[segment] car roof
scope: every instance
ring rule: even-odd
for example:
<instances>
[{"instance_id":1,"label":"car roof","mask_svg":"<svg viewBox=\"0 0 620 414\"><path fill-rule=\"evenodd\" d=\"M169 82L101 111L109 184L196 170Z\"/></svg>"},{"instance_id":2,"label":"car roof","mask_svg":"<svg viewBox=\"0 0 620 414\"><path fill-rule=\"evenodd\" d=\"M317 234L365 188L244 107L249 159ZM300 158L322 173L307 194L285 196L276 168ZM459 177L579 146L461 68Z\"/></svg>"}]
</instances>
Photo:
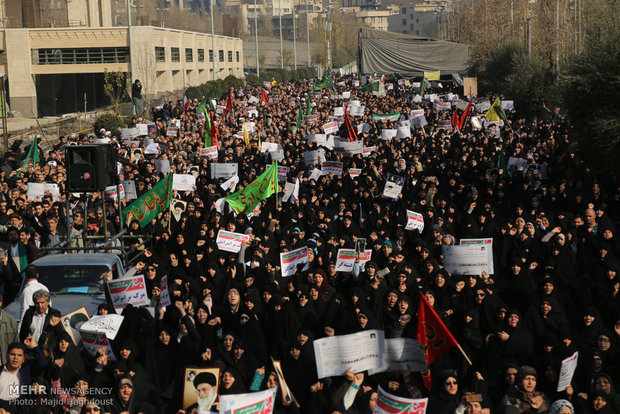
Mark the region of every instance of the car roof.
<instances>
[{"instance_id":1,"label":"car roof","mask_svg":"<svg viewBox=\"0 0 620 414\"><path fill-rule=\"evenodd\" d=\"M35 260L32 264L36 266L47 266L70 265L104 265L111 267L120 260L115 254L107 253L70 253L68 254L58 254L48 255Z\"/></svg>"}]
</instances>

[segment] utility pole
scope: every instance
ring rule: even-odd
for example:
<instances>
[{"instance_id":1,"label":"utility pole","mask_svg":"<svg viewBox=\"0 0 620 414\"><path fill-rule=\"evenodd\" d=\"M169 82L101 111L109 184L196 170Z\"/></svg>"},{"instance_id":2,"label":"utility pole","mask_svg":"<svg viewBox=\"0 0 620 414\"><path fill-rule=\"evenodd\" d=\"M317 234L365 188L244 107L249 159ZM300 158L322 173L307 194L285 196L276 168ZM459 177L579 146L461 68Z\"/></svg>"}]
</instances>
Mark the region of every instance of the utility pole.
<instances>
[{"instance_id":1,"label":"utility pole","mask_svg":"<svg viewBox=\"0 0 620 414\"><path fill-rule=\"evenodd\" d=\"M307 43L307 51L308 57L307 55L308 63L308 67L312 66L311 65L311 54L310 50L309 33L310 35L309 26L309 1L311 0L306 0L306 13Z\"/></svg>"},{"instance_id":2,"label":"utility pole","mask_svg":"<svg viewBox=\"0 0 620 414\"><path fill-rule=\"evenodd\" d=\"M5 155L8 150L8 132L7 121L6 104L5 81L5 74L0 72L0 108L2 121L4 149Z\"/></svg>"},{"instance_id":3,"label":"utility pole","mask_svg":"<svg viewBox=\"0 0 620 414\"><path fill-rule=\"evenodd\" d=\"M255 34L255 38L256 60L256 72L257 76L260 76L259 60L258 41L258 30L257 19L258 13L257 8L257 4L256 0L254 0L254 14Z\"/></svg>"},{"instance_id":4,"label":"utility pole","mask_svg":"<svg viewBox=\"0 0 620 414\"><path fill-rule=\"evenodd\" d=\"M213 75L212 80L215 81L216 77L216 66L215 43L214 22L213 0L210 0L210 16L211 24L212 46L212 54L213 58L212 67Z\"/></svg>"},{"instance_id":5,"label":"utility pole","mask_svg":"<svg viewBox=\"0 0 620 414\"><path fill-rule=\"evenodd\" d=\"M296 71L297 67L297 58L296 37L296 19L295 8L294 3L292 7L293 27L293 36L294 56L294 68Z\"/></svg>"},{"instance_id":6,"label":"utility pole","mask_svg":"<svg viewBox=\"0 0 620 414\"><path fill-rule=\"evenodd\" d=\"M280 51L281 69L285 68L284 67L283 60L283 44L282 23L282 13L281 0L279 0L279 25L280 45Z\"/></svg>"},{"instance_id":7,"label":"utility pole","mask_svg":"<svg viewBox=\"0 0 620 414\"><path fill-rule=\"evenodd\" d=\"M134 61L132 57L132 38L131 31L132 25L131 6L130 1L132 0L127 0L126 3L127 7L128 23L128 45L129 51L130 73L130 81L133 86L135 73L134 72Z\"/></svg>"},{"instance_id":8,"label":"utility pole","mask_svg":"<svg viewBox=\"0 0 620 414\"><path fill-rule=\"evenodd\" d=\"M556 73L559 79L560 63L560 29L559 25L560 13L560 1L556 0L556 60Z\"/></svg>"}]
</instances>

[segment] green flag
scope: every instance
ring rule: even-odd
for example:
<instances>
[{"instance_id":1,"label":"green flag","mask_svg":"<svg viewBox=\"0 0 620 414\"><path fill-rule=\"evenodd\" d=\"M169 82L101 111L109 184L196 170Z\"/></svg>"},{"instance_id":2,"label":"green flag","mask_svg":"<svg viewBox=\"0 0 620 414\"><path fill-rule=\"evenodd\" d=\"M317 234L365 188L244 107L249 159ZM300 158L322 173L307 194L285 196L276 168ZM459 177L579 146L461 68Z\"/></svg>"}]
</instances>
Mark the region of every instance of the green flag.
<instances>
[{"instance_id":1,"label":"green flag","mask_svg":"<svg viewBox=\"0 0 620 414\"><path fill-rule=\"evenodd\" d=\"M327 76L329 75L323 77L322 81L319 83L313 83L312 86L311 91L318 91L330 86L331 84L331 76Z\"/></svg>"},{"instance_id":2,"label":"green flag","mask_svg":"<svg viewBox=\"0 0 620 414\"><path fill-rule=\"evenodd\" d=\"M258 177L251 183L243 189L227 197L226 200L231 207L237 214L244 213L251 213L260 201L278 193L278 168L277 161L274 161L272 165L269 167Z\"/></svg>"},{"instance_id":3,"label":"green flag","mask_svg":"<svg viewBox=\"0 0 620 414\"><path fill-rule=\"evenodd\" d=\"M389 121L398 121L400 118L400 112L394 112L396 113L380 114L373 114L372 116L372 120L373 122L384 121L382 122Z\"/></svg>"},{"instance_id":4,"label":"green flag","mask_svg":"<svg viewBox=\"0 0 620 414\"><path fill-rule=\"evenodd\" d=\"M205 148L213 146L212 139L212 131L211 118L209 113L205 111L205 118L204 129L205 142L204 146Z\"/></svg>"},{"instance_id":5,"label":"green flag","mask_svg":"<svg viewBox=\"0 0 620 414\"><path fill-rule=\"evenodd\" d=\"M378 92L380 87L380 81L376 81L367 84L361 87L360 90L362 92Z\"/></svg>"},{"instance_id":6,"label":"green flag","mask_svg":"<svg viewBox=\"0 0 620 414\"><path fill-rule=\"evenodd\" d=\"M214 87L210 89L206 97L207 100L211 109L214 111L216 110L216 103L218 98L217 91L217 90L214 85Z\"/></svg>"},{"instance_id":7,"label":"green flag","mask_svg":"<svg viewBox=\"0 0 620 414\"><path fill-rule=\"evenodd\" d=\"M499 158L498 167L501 171L502 169L501 177L504 178L509 176L507 170L507 164L506 162L504 149L502 147Z\"/></svg>"},{"instance_id":8,"label":"green flag","mask_svg":"<svg viewBox=\"0 0 620 414\"><path fill-rule=\"evenodd\" d=\"M297 128L300 129L301 127L301 122L303 121L304 117L302 109L301 102L300 102L298 114L297 123Z\"/></svg>"},{"instance_id":9,"label":"green flag","mask_svg":"<svg viewBox=\"0 0 620 414\"><path fill-rule=\"evenodd\" d=\"M26 173L31 162L34 166L40 162L38 150L38 142L39 136L35 135L26 157L23 162L21 166L24 170ZM21 174L20 171L17 175L18 179Z\"/></svg>"},{"instance_id":10,"label":"green flag","mask_svg":"<svg viewBox=\"0 0 620 414\"><path fill-rule=\"evenodd\" d=\"M207 97L205 97L199 104L197 109L201 112L205 114L209 113L208 112L207 105L209 105L209 101Z\"/></svg>"},{"instance_id":11,"label":"green flag","mask_svg":"<svg viewBox=\"0 0 620 414\"><path fill-rule=\"evenodd\" d=\"M423 97L426 91L427 87L427 80L425 77L421 82L420 94L419 95Z\"/></svg>"},{"instance_id":12,"label":"green flag","mask_svg":"<svg viewBox=\"0 0 620 414\"><path fill-rule=\"evenodd\" d=\"M132 218L140 222L140 227L144 227L150 223L162 211L168 208L172 197L171 193L172 189L173 174L171 171L150 190L122 210L122 216L128 224Z\"/></svg>"},{"instance_id":13,"label":"green flag","mask_svg":"<svg viewBox=\"0 0 620 414\"><path fill-rule=\"evenodd\" d=\"M306 116L307 116L311 115L312 111L312 104L311 99L308 95L307 106Z\"/></svg>"}]
</instances>

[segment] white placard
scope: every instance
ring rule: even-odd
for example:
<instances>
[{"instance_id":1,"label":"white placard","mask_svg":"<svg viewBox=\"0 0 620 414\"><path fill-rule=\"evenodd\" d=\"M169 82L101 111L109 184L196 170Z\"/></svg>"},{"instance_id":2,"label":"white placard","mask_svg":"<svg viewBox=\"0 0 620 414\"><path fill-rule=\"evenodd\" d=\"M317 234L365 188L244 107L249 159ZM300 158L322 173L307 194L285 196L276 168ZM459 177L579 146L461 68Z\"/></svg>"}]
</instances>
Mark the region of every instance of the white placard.
<instances>
[{"instance_id":1,"label":"white placard","mask_svg":"<svg viewBox=\"0 0 620 414\"><path fill-rule=\"evenodd\" d=\"M249 393L239 394L222 395L220 398L220 409L219 413L224 414L272 414L276 404L276 393L278 388L274 387L263 391ZM200 411L199 414L207 412Z\"/></svg>"},{"instance_id":2,"label":"white placard","mask_svg":"<svg viewBox=\"0 0 620 414\"><path fill-rule=\"evenodd\" d=\"M79 328L90 332L105 333L107 338L114 340L124 319L123 315L115 314L108 314L106 315L95 315L87 321Z\"/></svg>"},{"instance_id":3,"label":"white placard","mask_svg":"<svg viewBox=\"0 0 620 414\"><path fill-rule=\"evenodd\" d=\"M271 158L272 161L277 161L279 162L283 160L284 158L284 150L281 148L274 151L269 152L269 154Z\"/></svg>"},{"instance_id":4,"label":"white placard","mask_svg":"<svg viewBox=\"0 0 620 414\"><path fill-rule=\"evenodd\" d=\"M138 128L122 128L121 131L121 137L124 139L128 139L140 136Z\"/></svg>"},{"instance_id":5,"label":"white placard","mask_svg":"<svg viewBox=\"0 0 620 414\"><path fill-rule=\"evenodd\" d=\"M460 245L483 245L488 247L487 251L488 255L489 271L487 273L491 275L494 274L493 246L493 238L482 238L476 239L473 238L469 239L460 239Z\"/></svg>"},{"instance_id":6,"label":"white placard","mask_svg":"<svg viewBox=\"0 0 620 414\"><path fill-rule=\"evenodd\" d=\"M136 307L149 305L149 301L145 286L143 274L135 277L108 281L107 284L113 306L117 309L122 308L128 304L131 304Z\"/></svg>"},{"instance_id":7,"label":"white placard","mask_svg":"<svg viewBox=\"0 0 620 414\"><path fill-rule=\"evenodd\" d=\"M472 275L479 276L483 271L489 273L488 252L489 247L482 245L475 245L446 245L442 246L445 267L452 275Z\"/></svg>"},{"instance_id":8,"label":"white placard","mask_svg":"<svg viewBox=\"0 0 620 414\"><path fill-rule=\"evenodd\" d=\"M385 339L385 370L389 372L396 372L402 370L408 370L414 372L421 372L426 371L427 367L424 347L417 341L411 338L393 338L389 339ZM379 371L369 370L368 374L373 375Z\"/></svg>"},{"instance_id":9,"label":"white placard","mask_svg":"<svg viewBox=\"0 0 620 414\"><path fill-rule=\"evenodd\" d=\"M278 150L278 144L276 143L266 142L262 142L261 145L261 152L274 152Z\"/></svg>"},{"instance_id":10,"label":"white placard","mask_svg":"<svg viewBox=\"0 0 620 414\"><path fill-rule=\"evenodd\" d=\"M242 244L250 240L250 236L245 234L238 233L226 231L220 229L217 235L216 243L219 250L237 253L241 250Z\"/></svg>"},{"instance_id":11,"label":"white placard","mask_svg":"<svg viewBox=\"0 0 620 414\"><path fill-rule=\"evenodd\" d=\"M317 181L322 175L322 171L320 169L316 168L312 170L308 180L313 180Z\"/></svg>"},{"instance_id":12,"label":"white placard","mask_svg":"<svg viewBox=\"0 0 620 414\"><path fill-rule=\"evenodd\" d=\"M135 182L134 180L121 180L120 183L123 187L125 193L125 197L130 200L134 200L138 198L137 193Z\"/></svg>"},{"instance_id":13,"label":"white placard","mask_svg":"<svg viewBox=\"0 0 620 414\"><path fill-rule=\"evenodd\" d=\"M468 105L469 105L469 102L465 101L466 100L459 99L457 102L456 106L458 110L464 111L466 110Z\"/></svg>"},{"instance_id":14,"label":"white placard","mask_svg":"<svg viewBox=\"0 0 620 414\"><path fill-rule=\"evenodd\" d=\"M350 141L343 139L334 139L334 148L337 152L341 152L348 155L361 154L363 149L363 140Z\"/></svg>"},{"instance_id":15,"label":"white placard","mask_svg":"<svg viewBox=\"0 0 620 414\"><path fill-rule=\"evenodd\" d=\"M303 271L307 270L309 266L308 257L308 249L307 245L302 247L291 251L285 252L280 254L281 267L282 277L286 277L290 276L294 273L297 268L298 264L304 264Z\"/></svg>"},{"instance_id":16,"label":"white placard","mask_svg":"<svg viewBox=\"0 0 620 414\"><path fill-rule=\"evenodd\" d=\"M479 102L474 105L475 111L479 113L486 112L489 108L490 110L491 105L489 101L485 100L486 101Z\"/></svg>"},{"instance_id":17,"label":"white placard","mask_svg":"<svg viewBox=\"0 0 620 414\"><path fill-rule=\"evenodd\" d=\"M425 116L423 114L422 116L418 116L414 118L413 119L413 124L414 128L421 128L427 125L428 123Z\"/></svg>"},{"instance_id":18,"label":"white placard","mask_svg":"<svg viewBox=\"0 0 620 414\"><path fill-rule=\"evenodd\" d=\"M445 102L436 102L435 101L434 106L437 111L447 111L451 110L451 105L449 102L443 103Z\"/></svg>"},{"instance_id":19,"label":"white placard","mask_svg":"<svg viewBox=\"0 0 620 414\"><path fill-rule=\"evenodd\" d=\"M336 271L343 272L352 272L355 262L356 258L356 254L355 249L339 249L337 254L336 267Z\"/></svg>"},{"instance_id":20,"label":"white placard","mask_svg":"<svg viewBox=\"0 0 620 414\"><path fill-rule=\"evenodd\" d=\"M381 132L381 139L384 140L389 140L397 136L397 130L392 128L392 129L383 128Z\"/></svg>"},{"instance_id":21,"label":"white placard","mask_svg":"<svg viewBox=\"0 0 620 414\"><path fill-rule=\"evenodd\" d=\"M404 182L404 178L402 177L391 174L388 174L382 196L386 198L397 200L399 195L402 191Z\"/></svg>"},{"instance_id":22,"label":"white placard","mask_svg":"<svg viewBox=\"0 0 620 414\"><path fill-rule=\"evenodd\" d=\"M238 175L238 163L212 163L210 166L211 178L214 179L221 178L228 179L235 175Z\"/></svg>"},{"instance_id":23,"label":"white placard","mask_svg":"<svg viewBox=\"0 0 620 414\"><path fill-rule=\"evenodd\" d=\"M56 202L59 198L59 189L58 184L50 183L33 183L29 182L27 185L27 200L34 200L38 197L40 202L43 199L45 192L49 191L53 201Z\"/></svg>"},{"instance_id":24,"label":"white placard","mask_svg":"<svg viewBox=\"0 0 620 414\"><path fill-rule=\"evenodd\" d=\"M320 149L317 150L304 152L303 154L304 158L304 162L306 166L307 166L311 164L317 165L322 163L325 159L324 150Z\"/></svg>"},{"instance_id":25,"label":"white placard","mask_svg":"<svg viewBox=\"0 0 620 414\"><path fill-rule=\"evenodd\" d=\"M180 192L185 191L193 191L196 183L196 177L191 174L173 174L173 181L172 188Z\"/></svg>"},{"instance_id":26,"label":"white placard","mask_svg":"<svg viewBox=\"0 0 620 414\"><path fill-rule=\"evenodd\" d=\"M320 379L335 376L344 375L350 367L355 373L373 369L374 370L385 371L385 342L384 331L380 330L367 330L353 334L327 337L313 341L318 377Z\"/></svg>"},{"instance_id":27,"label":"white placard","mask_svg":"<svg viewBox=\"0 0 620 414\"><path fill-rule=\"evenodd\" d=\"M322 173L323 175L332 174L339 176L343 175L343 164L342 162L334 161L324 161L321 166Z\"/></svg>"},{"instance_id":28,"label":"white placard","mask_svg":"<svg viewBox=\"0 0 620 414\"><path fill-rule=\"evenodd\" d=\"M170 160L166 159L157 159L155 160L154 161L155 169L160 172L166 174L171 171L170 162Z\"/></svg>"},{"instance_id":29,"label":"white placard","mask_svg":"<svg viewBox=\"0 0 620 414\"><path fill-rule=\"evenodd\" d=\"M338 132L339 126L338 128L338 123L335 121L331 121L333 122L329 122L322 125L322 129L324 130L325 134L334 134Z\"/></svg>"},{"instance_id":30,"label":"white placard","mask_svg":"<svg viewBox=\"0 0 620 414\"><path fill-rule=\"evenodd\" d=\"M161 277L160 292L159 302L161 306L165 308L166 307L172 304L168 287L168 284L167 275L165 275Z\"/></svg>"},{"instance_id":31,"label":"white placard","mask_svg":"<svg viewBox=\"0 0 620 414\"><path fill-rule=\"evenodd\" d=\"M407 216L408 220L405 229L408 230L413 230L417 229L421 234L424 229L424 219L422 214L409 210L407 210Z\"/></svg>"},{"instance_id":32,"label":"white placard","mask_svg":"<svg viewBox=\"0 0 620 414\"><path fill-rule=\"evenodd\" d=\"M116 360L105 333L90 332L80 329L80 334L84 347L90 354L94 356L98 353L99 349L103 347L108 360L114 361Z\"/></svg>"},{"instance_id":33,"label":"white placard","mask_svg":"<svg viewBox=\"0 0 620 414\"><path fill-rule=\"evenodd\" d=\"M218 157L218 149L217 145L213 146L212 146L200 149L200 155L201 157L205 157L211 159L217 159Z\"/></svg>"},{"instance_id":34,"label":"white placard","mask_svg":"<svg viewBox=\"0 0 620 414\"><path fill-rule=\"evenodd\" d=\"M341 117L345 115L344 111L344 107L338 107L334 108L334 116L337 117Z\"/></svg>"},{"instance_id":35,"label":"white placard","mask_svg":"<svg viewBox=\"0 0 620 414\"><path fill-rule=\"evenodd\" d=\"M407 138L411 137L411 128L408 126L401 126L397 127L397 137L400 138Z\"/></svg>"},{"instance_id":36,"label":"white placard","mask_svg":"<svg viewBox=\"0 0 620 414\"><path fill-rule=\"evenodd\" d=\"M327 135L325 134L308 134L306 138L307 143L310 144L315 143L318 145L324 144L325 143L327 139Z\"/></svg>"},{"instance_id":37,"label":"white placard","mask_svg":"<svg viewBox=\"0 0 620 414\"><path fill-rule=\"evenodd\" d=\"M365 110L365 106L357 105L359 106L352 106L349 111L349 115L354 116L364 116Z\"/></svg>"},{"instance_id":38,"label":"white placard","mask_svg":"<svg viewBox=\"0 0 620 414\"><path fill-rule=\"evenodd\" d=\"M567 358L562 361L558 383L557 392L563 391L570 385L576 369L578 361L578 352L575 352L573 355Z\"/></svg>"}]
</instances>

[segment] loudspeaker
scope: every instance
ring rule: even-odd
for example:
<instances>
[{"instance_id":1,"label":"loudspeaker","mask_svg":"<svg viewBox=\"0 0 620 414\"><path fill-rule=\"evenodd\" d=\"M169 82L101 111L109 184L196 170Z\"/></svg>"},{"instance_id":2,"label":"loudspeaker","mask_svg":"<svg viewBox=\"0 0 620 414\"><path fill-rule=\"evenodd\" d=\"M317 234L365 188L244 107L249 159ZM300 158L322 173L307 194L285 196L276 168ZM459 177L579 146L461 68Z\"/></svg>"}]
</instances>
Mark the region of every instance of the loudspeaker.
<instances>
[{"instance_id":1,"label":"loudspeaker","mask_svg":"<svg viewBox=\"0 0 620 414\"><path fill-rule=\"evenodd\" d=\"M73 192L89 192L102 191L108 186L116 185L118 183L115 150L112 144L105 144L103 145L97 145L67 146L65 155L67 168L68 191Z\"/></svg>"}]
</instances>

